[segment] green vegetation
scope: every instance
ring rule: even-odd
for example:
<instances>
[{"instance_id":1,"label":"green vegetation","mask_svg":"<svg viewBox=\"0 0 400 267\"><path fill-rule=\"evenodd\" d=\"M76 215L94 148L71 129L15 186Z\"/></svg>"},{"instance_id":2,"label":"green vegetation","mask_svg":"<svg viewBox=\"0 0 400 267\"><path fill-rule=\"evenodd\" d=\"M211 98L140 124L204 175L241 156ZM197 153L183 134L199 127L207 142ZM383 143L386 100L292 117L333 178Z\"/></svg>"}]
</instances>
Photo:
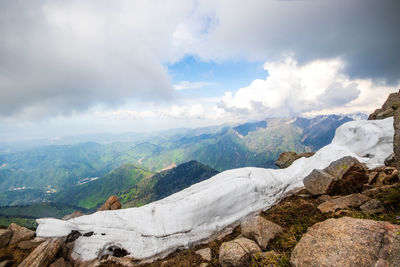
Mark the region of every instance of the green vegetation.
<instances>
[{"instance_id":1,"label":"green vegetation","mask_svg":"<svg viewBox=\"0 0 400 267\"><path fill-rule=\"evenodd\" d=\"M166 197L172 194L180 191L194 184L207 179L217 174L218 171L196 161L192 161L181 164L174 168L158 173L153 176L143 180L136 186L127 190L120 192L118 196L125 207L140 206Z\"/></svg>"},{"instance_id":2,"label":"green vegetation","mask_svg":"<svg viewBox=\"0 0 400 267\"><path fill-rule=\"evenodd\" d=\"M53 195L51 198L52 202L60 203L82 207L88 209L93 209L99 207L106 201L109 196L114 195L124 189L134 187L142 180L152 175L152 173L136 165L130 164L126 164L112 171L103 177L94 181L81 185L74 186Z\"/></svg>"}]
</instances>

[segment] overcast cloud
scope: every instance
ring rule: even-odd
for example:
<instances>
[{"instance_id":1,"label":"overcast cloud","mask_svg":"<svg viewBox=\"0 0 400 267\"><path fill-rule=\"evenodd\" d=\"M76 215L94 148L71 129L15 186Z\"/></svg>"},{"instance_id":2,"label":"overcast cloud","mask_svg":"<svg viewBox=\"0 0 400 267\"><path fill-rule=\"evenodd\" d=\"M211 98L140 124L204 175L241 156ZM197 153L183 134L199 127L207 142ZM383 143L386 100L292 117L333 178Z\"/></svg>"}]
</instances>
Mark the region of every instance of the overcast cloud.
<instances>
[{"instance_id":1,"label":"overcast cloud","mask_svg":"<svg viewBox=\"0 0 400 267\"><path fill-rule=\"evenodd\" d=\"M365 92L378 86L395 86L399 82L400 65L399 0L387 0L277 1L251 0L191 1L187 0L167 1L0 1L0 118L42 118L85 111L96 105L118 107L131 100L140 100L171 103L170 111L145 114L168 114L172 116L189 112L191 117L202 118L202 106L173 108L176 91L170 77L166 65L179 61L185 55L193 55L201 59L218 61L242 59L267 62L270 79L255 81L245 89L232 88L232 92L225 95L213 112L219 116L237 114L269 114L285 111L289 114L327 109L350 103L361 106L367 102ZM293 71L308 67L322 61L321 70L337 72L333 74L323 73L318 79L324 86L317 88L313 77L290 77L276 69ZM176 89L200 88L208 83L184 83L175 85ZM288 79L279 84L279 92L272 88L266 93L259 90L272 83L276 85L283 79ZM360 81L369 84L369 89L360 89ZM305 81L308 86L297 86ZM275 69L279 75L271 75ZM283 63L288 58L292 61Z\"/></svg>"}]
</instances>

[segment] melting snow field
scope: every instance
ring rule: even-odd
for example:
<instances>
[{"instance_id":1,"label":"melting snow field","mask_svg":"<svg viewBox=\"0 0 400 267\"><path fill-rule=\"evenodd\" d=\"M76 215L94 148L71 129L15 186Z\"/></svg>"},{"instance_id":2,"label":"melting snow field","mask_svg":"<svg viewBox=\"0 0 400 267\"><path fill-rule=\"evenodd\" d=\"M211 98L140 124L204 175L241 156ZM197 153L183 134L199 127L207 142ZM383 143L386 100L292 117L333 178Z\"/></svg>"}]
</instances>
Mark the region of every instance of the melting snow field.
<instances>
[{"instance_id":1,"label":"melting snow field","mask_svg":"<svg viewBox=\"0 0 400 267\"><path fill-rule=\"evenodd\" d=\"M205 239L254 212L267 209L290 190L303 186L303 179L314 169L322 169L326 167L333 161L346 156L353 156L371 168L383 165L384 159L393 152L393 117L384 120L364 121L354 121L346 123L339 127L331 144L321 149L312 157L298 159L288 168L279 170L256 168L242 168L225 171L209 179L159 201L137 208L133 208L111 211L101 211L93 214L75 218L65 221L49 218L38 219L37 236L46 237L66 236L73 230L77 230L83 233L93 231L94 235L87 237L81 237L75 241L73 256L75 259L85 261L97 258L103 249L113 245L123 248L129 252L132 257L140 259L170 252L178 247L186 246Z\"/></svg>"}]
</instances>

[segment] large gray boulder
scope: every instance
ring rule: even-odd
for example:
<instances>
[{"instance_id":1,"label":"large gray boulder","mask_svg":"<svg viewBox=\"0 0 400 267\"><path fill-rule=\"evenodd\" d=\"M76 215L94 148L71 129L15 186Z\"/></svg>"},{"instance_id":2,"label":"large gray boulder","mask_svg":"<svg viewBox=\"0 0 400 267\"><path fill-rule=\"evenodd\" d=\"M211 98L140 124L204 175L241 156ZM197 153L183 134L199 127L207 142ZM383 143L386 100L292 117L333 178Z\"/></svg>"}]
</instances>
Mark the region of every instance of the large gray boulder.
<instances>
[{"instance_id":1,"label":"large gray boulder","mask_svg":"<svg viewBox=\"0 0 400 267\"><path fill-rule=\"evenodd\" d=\"M347 217L343 217L338 219L329 219L323 222L313 225L301 239L293 250L290 261L293 266L300 267L312 266L327 267L379 266L400 266L400 235L398 234L400 226L391 224L387 222L361 219L356 219Z\"/></svg>"},{"instance_id":2,"label":"large gray boulder","mask_svg":"<svg viewBox=\"0 0 400 267\"><path fill-rule=\"evenodd\" d=\"M304 185L307 191L314 195L331 194L345 194L361 192L364 184L368 182L368 174L366 168L355 157L347 156L333 162L323 170L314 169L308 176L306 176L303 181Z\"/></svg>"},{"instance_id":3,"label":"large gray boulder","mask_svg":"<svg viewBox=\"0 0 400 267\"><path fill-rule=\"evenodd\" d=\"M236 239L228 242L222 243L219 252L219 262L222 267L241 266L249 266L251 259L251 255L257 252L261 252L261 250L254 241L243 237L240 237Z\"/></svg>"},{"instance_id":4,"label":"large gray boulder","mask_svg":"<svg viewBox=\"0 0 400 267\"><path fill-rule=\"evenodd\" d=\"M282 227L276 224L271 222L260 216L251 217L241 223L241 231L244 236L257 242L257 243L264 251L269 243L268 242L274 238L283 231Z\"/></svg>"}]
</instances>

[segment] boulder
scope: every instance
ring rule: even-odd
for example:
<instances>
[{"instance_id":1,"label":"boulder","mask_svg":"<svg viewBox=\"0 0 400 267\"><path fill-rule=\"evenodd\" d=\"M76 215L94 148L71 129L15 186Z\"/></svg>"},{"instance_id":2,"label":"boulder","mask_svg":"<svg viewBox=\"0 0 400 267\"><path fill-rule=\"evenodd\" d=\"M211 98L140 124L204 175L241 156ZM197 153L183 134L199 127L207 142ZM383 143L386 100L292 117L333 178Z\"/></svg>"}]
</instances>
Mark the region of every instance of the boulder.
<instances>
[{"instance_id":1,"label":"boulder","mask_svg":"<svg viewBox=\"0 0 400 267\"><path fill-rule=\"evenodd\" d=\"M305 187L311 194L315 195L319 195L326 194L331 184L335 179L333 176L326 172L322 170L314 169L303 181Z\"/></svg>"},{"instance_id":2,"label":"boulder","mask_svg":"<svg viewBox=\"0 0 400 267\"><path fill-rule=\"evenodd\" d=\"M10 245L15 244L21 241L33 239L35 235L35 232L31 230L24 227L18 225L14 223L11 223L8 228L12 233L12 235L9 243Z\"/></svg>"},{"instance_id":3,"label":"boulder","mask_svg":"<svg viewBox=\"0 0 400 267\"><path fill-rule=\"evenodd\" d=\"M285 168L289 167L294 161L302 157L306 157L307 158L314 155L316 153L314 152L305 152L298 154L296 152L288 151L289 152L284 152L280 154L278 158L275 162L275 165L282 169Z\"/></svg>"},{"instance_id":4,"label":"boulder","mask_svg":"<svg viewBox=\"0 0 400 267\"><path fill-rule=\"evenodd\" d=\"M353 194L346 196L328 200L319 205L318 208L322 213L325 213L334 212L339 209L346 209L352 207L358 207L366 202L371 199L370 198L362 194L356 193L358 194Z\"/></svg>"},{"instance_id":5,"label":"boulder","mask_svg":"<svg viewBox=\"0 0 400 267\"><path fill-rule=\"evenodd\" d=\"M58 239L49 239L44 242L41 244L34 250L29 255L19 266L20 267L34 267L49 266L54 260L56 255L60 250L62 247L62 241L59 237Z\"/></svg>"},{"instance_id":6,"label":"boulder","mask_svg":"<svg viewBox=\"0 0 400 267\"><path fill-rule=\"evenodd\" d=\"M7 246L11 238L12 233L11 230L7 229L0 229L0 248Z\"/></svg>"},{"instance_id":7,"label":"boulder","mask_svg":"<svg viewBox=\"0 0 400 267\"><path fill-rule=\"evenodd\" d=\"M67 220L78 217L85 215L80 211L76 211L72 213L64 216L62 219L63 220Z\"/></svg>"},{"instance_id":8,"label":"boulder","mask_svg":"<svg viewBox=\"0 0 400 267\"><path fill-rule=\"evenodd\" d=\"M282 227L272 222L271 222L260 216L251 217L241 223L241 231L244 236L257 242L257 243L264 251L269 243L268 242L274 238L283 231Z\"/></svg>"},{"instance_id":9,"label":"boulder","mask_svg":"<svg viewBox=\"0 0 400 267\"><path fill-rule=\"evenodd\" d=\"M203 260L207 261L211 261L212 257L211 250L210 248L206 248L198 250L195 253L201 256Z\"/></svg>"},{"instance_id":10,"label":"boulder","mask_svg":"<svg viewBox=\"0 0 400 267\"><path fill-rule=\"evenodd\" d=\"M240 237L236 239L228 242L222 243L219 250L219 262L222 267L229 266L248 266L251 261L251 254L257 252L261 252L261 250L254 241L243 237Z\"/></svg>"},{"instance_id":11,"label":"boulder","mask_svg":"<svg viewBox=\"0 0 400 267\"><path fill-rule=\"evenodd\" d=\"M121 204L116 196L112 195L114 196L110 196L107 200L98 210L99 211L109 210L113 210L120 209L121 208Z\"/></svg>"},{"instance_id":12,"label":"boulder","mask_svg":"<svg viewBox=\"0 0 400 267\"><path fill-rule=\"evenodd\" d=\"M306 189L313 195L332 194L345 194L361 192L364 184L368 182L368 173L365 167L354 157L347 156L333 162L323 170L314 169L309 175L305 177L303 182Z\"/></svg>"},{"instance_id":13,"label":"boulder","mask_svg":"<svg viewBox=\"0 0 400 267\"><path fill-rule=\"evenodd\" d=\"M370 215L384 212L384 207L380 201L376 199L371 199L359 207L365 213Z\"/></svg>"},{"instance_id":14,"label":"boulder","mask_svg":"<svg viewBox=\"0 0 400 267\"><path fill-rule=\"evenodd\" d=\"M369 115L368 120L385 119L385 118L393 116L395 111L400 107L400 92L398 93L393 93L389 95L389 96L380 109L376 109L374 112Z\"/></svg>"},{"instance_id":15,"label":"boulder","mask_svg":"<svg viewBox=\"0 0 400 267\"><path fill-rule=\"evenodd\" d=\"M400 235L398 234L400 226L378 221L361 219L356 219L347 217L343 217L338 219L329 219L323 222L318 223L309 228L295 247L291 255L291 262L292 266L300 267L311 266L329 267L372 266L400 266Z\"/></svg>"}]
</instances>

